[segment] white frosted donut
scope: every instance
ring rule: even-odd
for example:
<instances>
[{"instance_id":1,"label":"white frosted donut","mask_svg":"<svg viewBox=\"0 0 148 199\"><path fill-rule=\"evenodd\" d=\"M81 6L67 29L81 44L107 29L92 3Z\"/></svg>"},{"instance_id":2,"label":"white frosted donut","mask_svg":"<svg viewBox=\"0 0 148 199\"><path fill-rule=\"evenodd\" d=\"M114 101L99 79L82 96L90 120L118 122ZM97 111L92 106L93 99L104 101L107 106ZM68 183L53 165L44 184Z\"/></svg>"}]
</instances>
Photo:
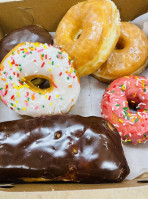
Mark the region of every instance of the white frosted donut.
<instances>
[{"instance_id":1,"label":"white frosted donut","mask_svg":"<svg viewBox=\"0 0 148 199\"><path fill-rule=\"evenodd\" d=\"M74 106L79 95L80 90L80 86L79 79L73 66L68 54L61 49L52 46L47 44L35 43L23 43L18 45L11 51L7 55L1 63L0 68L0 95L3 102L9 107L18 113L22 115L27 115L37 117L42 115L46 115L66 113ZM41 89L34 86L30 81L35 78L44 78L50 81L50 88L45 89Z\"/></svg>"}]
</instances>

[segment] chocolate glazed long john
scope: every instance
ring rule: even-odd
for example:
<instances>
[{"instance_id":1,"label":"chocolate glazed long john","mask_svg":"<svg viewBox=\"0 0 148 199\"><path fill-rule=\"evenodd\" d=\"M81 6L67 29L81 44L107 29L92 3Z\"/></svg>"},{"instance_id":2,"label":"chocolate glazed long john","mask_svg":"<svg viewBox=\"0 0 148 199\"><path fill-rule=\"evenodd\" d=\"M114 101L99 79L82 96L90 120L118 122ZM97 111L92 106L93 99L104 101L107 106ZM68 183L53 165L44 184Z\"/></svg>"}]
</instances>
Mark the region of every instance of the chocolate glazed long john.
<instances>
[{"instance_id":1,"label":"chocolate glazed long john","mask_svg":"<svg viewBox=\"0 0 148 199\"><path fill-rule=\"evenodd\" d=\"M122 149L120 137L117 131L107 120L96 117L85 117L70 115L57 115L55 116L45 117L6 122L0 123L0 182L18 182L23 180L28 182L39 181L68 181L89 183L118 182L122 181L129 173L129 169Z\"/></svg>"}]
</instances>

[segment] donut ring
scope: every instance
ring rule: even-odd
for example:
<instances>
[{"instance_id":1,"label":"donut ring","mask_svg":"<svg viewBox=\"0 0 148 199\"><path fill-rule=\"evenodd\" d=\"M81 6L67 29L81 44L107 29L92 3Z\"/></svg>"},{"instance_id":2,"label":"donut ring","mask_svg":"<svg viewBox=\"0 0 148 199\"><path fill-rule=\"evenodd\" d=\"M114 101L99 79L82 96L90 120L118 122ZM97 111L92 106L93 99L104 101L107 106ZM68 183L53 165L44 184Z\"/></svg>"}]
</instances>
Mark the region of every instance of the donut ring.
<instances>
[{"instance_id":1,"label":"donut ring","mask_svg":"<svg viewBox=\"0 0 148 199\"><path fill-rule=\"evenodd\" d=\"M3 102L9 107L13 110L22 115L28 115L34 117L38 117L42 115L46 115L66 113L74 106L79 95L80 89L80 84L76 72L68 55L68 54L61 49L59 49L47 44L35 43L23 43L16 46L3 60L0 66L0 95ZM32 84L31 80L35 78L44 78L50 81L50 87L46 89L40 89Z\"/></svg>"},{"instance_id":2,"label":"donut ring","mask_svg":"<svg viewBox=\"0 0 148 199\"><path fill-rule=\"evenodd\" d=\"M122 22L121 25L121 34L118 42L116 47L117 47L112 53L107 61L99 68L97 72L93 73L94 76L98 79L104 82L110 82L120 77L132 74L134 75L138 75L139 74L144 70L147 65L148 55L148 41L146 36L143 31L136 26L136 25L126 22Z\"/></svg>"},{"instance_id":3,"label":"donut ring","mask_svg":"<svg viewBox=\"0 0 148 199\"><path fill-rule=\"evenodd\" d=\"M144 77L132 76L126 76L113 81L109 86L103 96L101 106L101 110L102 116L110 121L117 129L120 133L122 140L126 142L130 142L135 145L135 144L140 143L145 143L148 139L148 84L148 79Z\"/></svg>"},{"instance_id":4,"label":"donut ring","mask_svg":"<svg viewBox=\"0 0 148 199\"><path fill-rule=\"evenodd\" d=\"M82 2L70 8L70 9L63 18L60 23L57 29L55 37L55 42L57 45L61 45L64 50L71 56L74 61L74 64L77 70L80 77L83 76L88 75L96 71L107 59L111 53L115 46L118 40L120 33L120 20L119 13L116 6L112 1L108 0L87 0L89 1Z\"/></svg>"}]
</instances>

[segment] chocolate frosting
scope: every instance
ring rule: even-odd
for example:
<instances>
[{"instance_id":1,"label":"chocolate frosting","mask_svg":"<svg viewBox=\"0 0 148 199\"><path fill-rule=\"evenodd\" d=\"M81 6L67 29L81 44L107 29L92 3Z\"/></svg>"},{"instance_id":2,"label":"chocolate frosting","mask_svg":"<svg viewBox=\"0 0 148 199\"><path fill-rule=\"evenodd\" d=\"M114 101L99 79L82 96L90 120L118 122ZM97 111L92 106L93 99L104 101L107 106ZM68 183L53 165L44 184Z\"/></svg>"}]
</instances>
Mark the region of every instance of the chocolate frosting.
<instances>
[{"instance_id":1,"label":"chocolate frosting","mask_svg":"<svg viewBox=\"0 0 148 199\"><path fill-rule=\"evenodd\" d=\"M24 42L33 42L47 43L52 45L53 44L53 40L51 36L48 31L44 30L42 27L34 25L29 25L31 26L22 27L24 28L17 29L13 31L3 38L3 39L0 43L0 63L2 60L6 55L9 52L18 44Z\"/></svg>"},{"instance_id":2,"label":"chocolate frosting","mask_svg":"<svg viewBox=\"0 0 148 199\"><path fill-rule=\"evenodd\" d=\"M69 181L91 183L114 182L120 182L129 174L129 168L127 164L121 144L120 136L116 129L105 119L96 117L85 117L70 115L56 115L54 116L20 120L0 123L0 182L15 182L25 178L43 178L55 181Z\"/></svg>"}]
</instances>

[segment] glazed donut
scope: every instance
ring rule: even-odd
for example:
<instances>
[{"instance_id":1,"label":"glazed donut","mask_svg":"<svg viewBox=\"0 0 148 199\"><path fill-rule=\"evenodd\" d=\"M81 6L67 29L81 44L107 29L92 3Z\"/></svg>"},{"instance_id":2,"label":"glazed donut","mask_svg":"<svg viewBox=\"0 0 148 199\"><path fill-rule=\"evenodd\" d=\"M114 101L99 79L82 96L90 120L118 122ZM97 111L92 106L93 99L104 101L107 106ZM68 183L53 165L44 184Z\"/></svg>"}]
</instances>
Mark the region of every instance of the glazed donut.
<instances>
[{"instance_id":1,"label":"glazed donut","mask_svg":"<svg viewBox=\"0 0 148 199\"><path fill-rule=\"evenodd\" d=\"M18 113L22 115L28 115L33 117L37 117L43 115L57 114L66 113L74 106L79 95L80 89L80 84L78 79L77 74L67 53L60 49L54 47L48 44L34 43L23 43L18 45L11 51L8 54L3 60L0 66L0 95L3 102L9 107ZM33 85L31 80L35 78L43 78L49 80L50 87L46 89L41 89Z\"/></svg>"},{"instance_id":2,"label":"glazed donut","mask_svg":"<svg viewBox=\"0 0 148 199\"><path fill-rule=\"evenodd\" d=\"M83 76L88 75L96 71L107 59L111 53L115 46L118 40L120 33L120 18L119 13L115 5L112 1L108 0L87 0L89 1L82 2L70 8L70 9L63 18L60 23L57 29L55 37L55 42L57 45L61 45L64 50L71 56L74 61L74 64L78 72L79 76Z\"/></svg>"},{"instance_id":3,"label":"glazed donut","mask_svg":"<svg viewBox=\"0 0 148 199\"><path fill-rule=\"evenodd\" d=\"M133 142L131 143L135 145L138 143L143 143L147 141L148 139L148 129L147 131L148 125L148 79L144 77L132 76L125 76L113 81L109 86L103 96L102 101L101 108L102 116L107 119L116 127L120 134L123 141L128 142Z\"/></svg>"},{"instance_id":4,"label":"glazed donut","mask_svg":"<svg viewBox=\"0 0 148 199\"><path fill-rule=\"evenodd\" d=\"M113 81L113 80L123 76L132 74L137 75L141 73L145 68L147 66L148 54L148 41L146 36L143 31L136 26L136 25L126 22L122 22L121 25L121 34L118 42L115 49L114 50L107 61L99 68L97 72L93 73L94 76L98 79L102 81L107 82Z\"/></svg>"},{"instance_id":5,"label":"glazed donut","mask_svg":"<svg viewBox=\"0 0 148 199\"><path fill-rule=\"evenodd\" d=\"M31 25L21 28L17 29L13 31L4 37L2 41L0 43L0 63L6 55L17 45L24 42L31 42L33 43L38 42L42 43L53 44L53 40L49 32L41 27L36 25ZM34 85L39 85L43 83L45 81L42 79L37 78L37 79L32 80Z\"/></svg>"}]
</instances>

